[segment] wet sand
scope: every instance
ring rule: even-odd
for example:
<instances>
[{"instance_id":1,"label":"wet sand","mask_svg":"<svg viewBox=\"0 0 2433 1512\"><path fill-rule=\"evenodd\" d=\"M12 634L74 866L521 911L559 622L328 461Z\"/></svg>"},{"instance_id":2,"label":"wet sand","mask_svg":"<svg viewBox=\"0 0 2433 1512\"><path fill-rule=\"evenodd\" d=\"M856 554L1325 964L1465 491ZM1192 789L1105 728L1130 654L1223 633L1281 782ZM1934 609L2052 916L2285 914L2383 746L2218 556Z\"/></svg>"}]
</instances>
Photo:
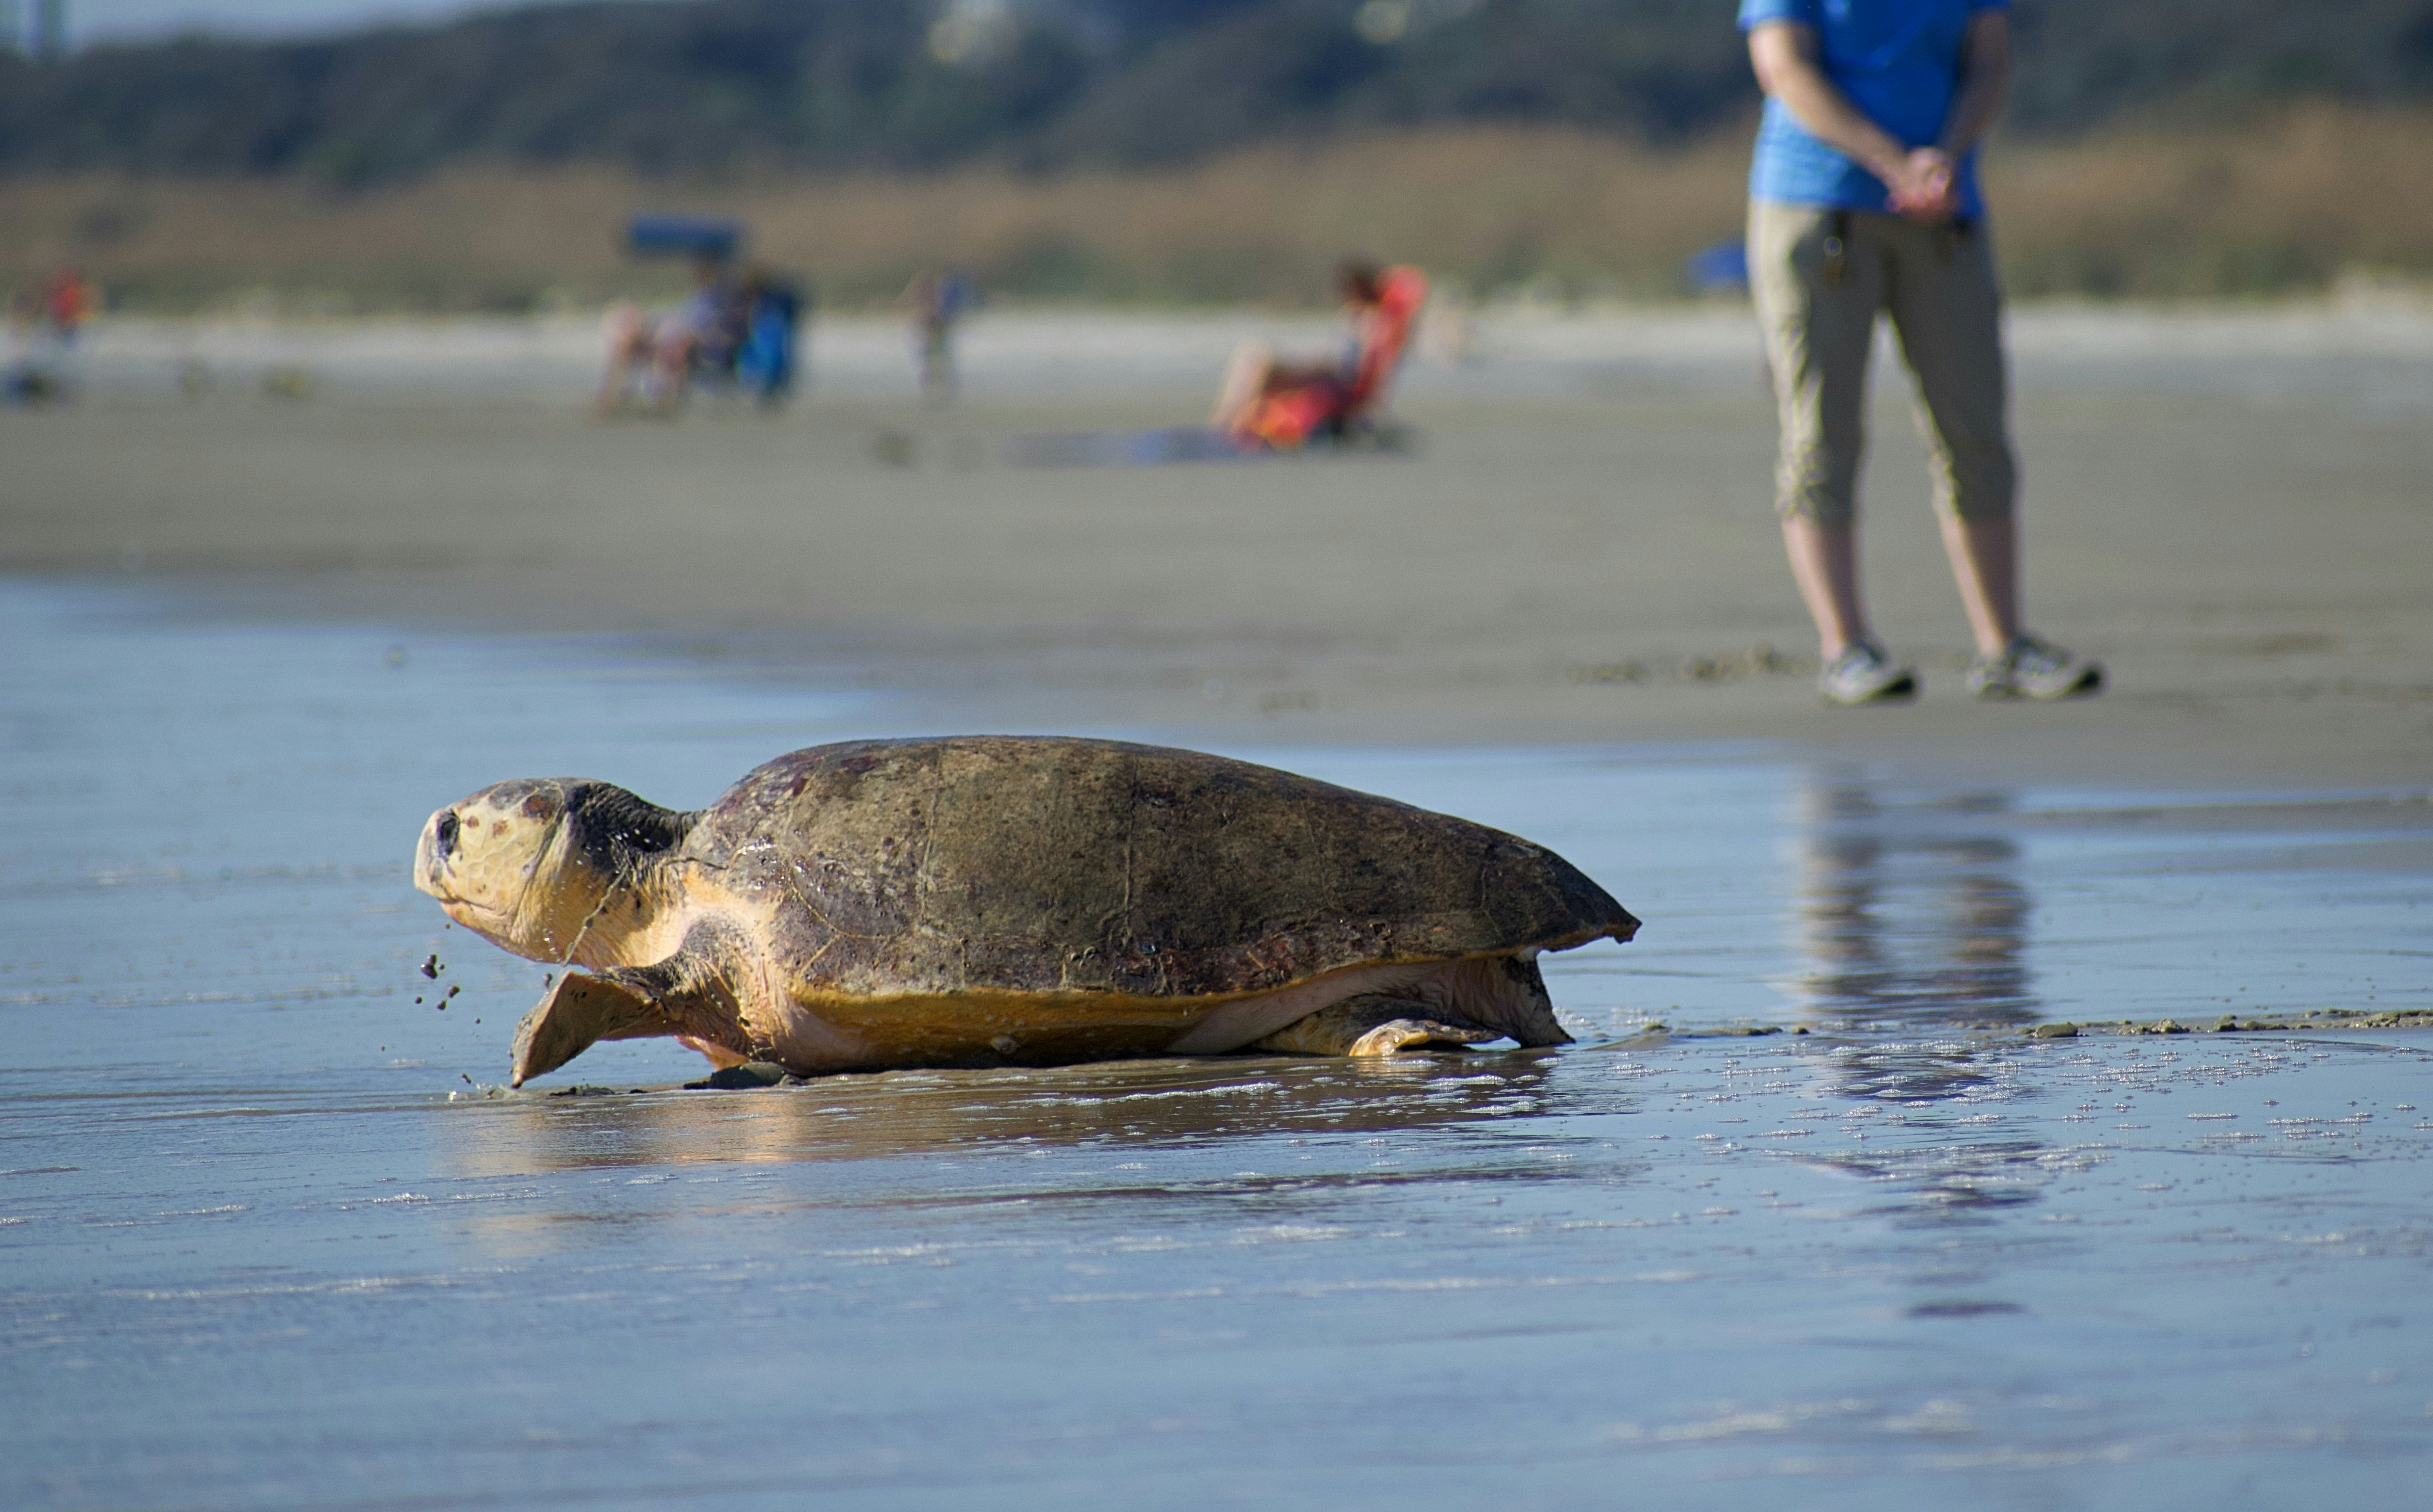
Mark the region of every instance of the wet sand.
<instances>
[{"instance_id":1,"label":"wet sand","mask_svg":"<svg viewBox=\"0 0 2433 1512\"><path fill-rule=\"evenodd\" d=\"M2373 790L2275 795L2006 780L1744 741L1448 748L1226 742L1227 750L1496 824L1557 847L1649 921L1638 941L1549 958L1548 980L1577 1046L1367 1065L1270 1059L848 1078L747 1094L677 1091L702 1062L665 1041L603 1045L517 1095L501 1089L510 1032L545 972L451 928L404 875L426 809L507 772L595 771L689 807L774 750L921 726L936 698L711 675L612 638L201 620L141 583L0 586L0 804L12 834L0 871L0 1504L29 1507L796 1506L1052 1508L1081 1503L1305 1507L1610 1506L1623 1485L1681 1506L1999 1506L2405 1503L2433 1453L2423 1268L2433 1232L2433 1046L2423 1030L2202 1032L2226 1014L2432 1009L2433 804ZM2197 1034L2036 1040L2030 1026L2169 1016Z\"/></svg>"},{"instance_id":2,"label":"wet sand","mask_svg":"<svg viewBox=\"0 0 2433 1512\"><path fill-rule=\"evenodd\" d=\"M2333 308L2184 314L2031 309L2015 320L2033 624L2111 663L2115 691L2068 708L1978 708L1960 690L1966 638L1932 530L1903 379L1880 365L1867 569L1882 635L1928 670L1921 707L1852 713L1816 708L1808 673L1812 639L1789 586L1768 505L1772 419L1744 313L1481 319L1469 363L1413 367L1399 408L1425 437L1419 454L1143 469L1016 470L999 459L1008 434L1188 422L1224 349L1253 331L1314 344L1323 326L1256 319L1008 316L972 330L965 402L943 412L913 404L900 333L890 324L833 322L814 339L810 390L781 416L709 402L678 423L594 424L580 409L591 338L587 327L128 329L95 345L90 402L57 414L0 414L10 475L0 511L0 571L141 573L237 613L630 634L707 664L816 681L925 690L965 720L1027 728L1141 722L1216 739L1449 742L1753 738L2110 777L2215 773L2235 783L2415 782L2432 775L2433 320L2417 311ZM320 385L301 403L261 398L253 380L280 363L311 370ZM205 360L216 383L196 401L170 382L181 357Z\"/></svg>"}]
</instances>

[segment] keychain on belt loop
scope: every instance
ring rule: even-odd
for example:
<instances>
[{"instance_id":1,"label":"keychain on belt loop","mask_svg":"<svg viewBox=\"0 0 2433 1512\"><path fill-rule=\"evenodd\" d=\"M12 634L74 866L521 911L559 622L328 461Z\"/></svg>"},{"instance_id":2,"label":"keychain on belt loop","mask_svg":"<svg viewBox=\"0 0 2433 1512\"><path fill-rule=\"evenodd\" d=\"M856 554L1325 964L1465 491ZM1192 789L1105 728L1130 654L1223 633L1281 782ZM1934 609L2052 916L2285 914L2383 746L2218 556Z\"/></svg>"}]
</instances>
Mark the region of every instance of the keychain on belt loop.
<instances>
[{"instance_id":1,"label":"keychain on belt loop","mask_svg":"<svg viewBox=\"0 0 2433 1512\"><path fill-rule=\"evenodd\" d=\"M1936 243L1939 262L1948 263L1961 244L1968 240L1973 231L1973 222L1965 218L1955 217L1939 226Z\"/></svg>"}]
</instances>

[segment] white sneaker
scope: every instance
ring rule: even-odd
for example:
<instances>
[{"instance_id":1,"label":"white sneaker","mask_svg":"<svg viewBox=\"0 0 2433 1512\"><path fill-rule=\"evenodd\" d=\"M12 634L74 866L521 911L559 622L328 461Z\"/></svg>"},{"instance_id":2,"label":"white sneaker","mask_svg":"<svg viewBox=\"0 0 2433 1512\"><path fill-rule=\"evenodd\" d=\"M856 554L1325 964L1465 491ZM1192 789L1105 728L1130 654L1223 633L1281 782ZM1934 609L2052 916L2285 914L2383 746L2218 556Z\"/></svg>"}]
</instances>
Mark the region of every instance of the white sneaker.
<instances>
[{"instance_id":1,"label":"white sneaker","mask_svg":"<svg viewBox=\"0 0 2433 1512\"><path fill-rule=\"evenodd\" d=\"M1996 656L1978 658L1967 674L1967 687L1977 698L1990 700L2023 698L2047 701L2093 694L2102 689L2105 674L2101 664L2051 645L2032 635L2021 634Z\"/></svg>"},{"instance_id":2,"label":"white sneaker","mask_svg":"<svg viewBox=\"0 0 2433 1512\"><path fill-rule=\"evenodd\" d=\"M1846 705L1915 697L1919 684L1914 668L1894 664L1880 647L1863 642L1853 644L1822 670L1819 680L1820 693L1829 704Z\"/></svg>"}]
</instances>

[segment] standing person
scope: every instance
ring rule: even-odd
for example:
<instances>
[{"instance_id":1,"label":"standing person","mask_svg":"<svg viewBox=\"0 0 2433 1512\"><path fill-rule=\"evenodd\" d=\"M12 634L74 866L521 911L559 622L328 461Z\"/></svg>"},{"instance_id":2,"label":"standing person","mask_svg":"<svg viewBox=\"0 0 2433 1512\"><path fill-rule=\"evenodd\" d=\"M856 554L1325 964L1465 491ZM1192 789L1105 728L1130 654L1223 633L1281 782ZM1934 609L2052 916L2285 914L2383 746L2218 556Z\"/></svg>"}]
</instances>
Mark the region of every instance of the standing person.
<instances>
[{"instance_id":1,"label":"standing person","mask_svg":"<svg viewBox=\"0 0 2433 1512\"><path fill-rule=\"evenodd\" d=\"M1751 283L1777 385L1780 421L1778 501L1795 579L1819 631L1825 699L1849 705L1915 695L1916 671L1893 662L1870 632L1859 586L1856 505L1869 351L1877 313L1888 312L1917 386L1921 424L1931 444L1935 508L1979 654L1966 679L1977 697L2053 699L2100 689L2102 668L2024 632L2017 605L2016 470L2007 428L1999 293L1975 172L1975 146L1997 114L2010 76L2009 0L1741 0L1740 21L1766 102L1752 165L1748 245Z\"/></svg>"},{"instance_id":2,"label":"standing person","mask_svg":"<svg viewBox=\"0 0 2433 1512\"><path fill-rule=\"evenodd\" d=\"M978 287L968 276L955 269L942 273L925 272L915 276L903 296L912 313L919 378L924 396L933 403L944 403L952 398L958 385L953 355L954 330L961 317L978 302Z\"/></svg>"},{"instance_id":3,"label":"standing person","mask_svg":"<svg viewBox=\"0 0 2433 1512\"><path fill-rule=\"evenodd\" d=\"M62 350L73 346L80 329L100 303L94 290L76 268L59 270L46 284L43 297L43 307L54 341Z\"/></svg>"}]
</instances>

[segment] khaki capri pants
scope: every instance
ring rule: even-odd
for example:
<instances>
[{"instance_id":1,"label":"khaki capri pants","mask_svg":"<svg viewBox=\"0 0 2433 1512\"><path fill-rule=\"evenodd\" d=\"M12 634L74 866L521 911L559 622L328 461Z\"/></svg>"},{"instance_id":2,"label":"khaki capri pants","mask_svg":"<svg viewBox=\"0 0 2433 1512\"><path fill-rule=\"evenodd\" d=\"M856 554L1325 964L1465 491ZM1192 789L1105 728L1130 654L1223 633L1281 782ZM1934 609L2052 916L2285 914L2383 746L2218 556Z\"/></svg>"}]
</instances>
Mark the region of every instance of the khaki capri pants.
<instances>
[{"instance_id":1,"label":"khaki capri pants","mask_svg":"<svg viewBox=\"0 0 2433 1512\"><path fill-rule=\"evenodd\" d=\"M1864 436L1866 373L1877 313L1888 313L1916 382L1918 422L1931 449L1933 495L1938 511L1970 521L2007 518L2015 506L2017 472L2007 432L2005 375L1999 331L2000 299L1986 227L1936 227L1888 214L1846 212L1839 277L1829 276L1827 242L1836 229L1835 210L1753 199L1746 238L1752 289L1776 384L1781 424L1777 484L1778 511L1834 528L1853 525Z\"/></svg>"}]
</instances>

